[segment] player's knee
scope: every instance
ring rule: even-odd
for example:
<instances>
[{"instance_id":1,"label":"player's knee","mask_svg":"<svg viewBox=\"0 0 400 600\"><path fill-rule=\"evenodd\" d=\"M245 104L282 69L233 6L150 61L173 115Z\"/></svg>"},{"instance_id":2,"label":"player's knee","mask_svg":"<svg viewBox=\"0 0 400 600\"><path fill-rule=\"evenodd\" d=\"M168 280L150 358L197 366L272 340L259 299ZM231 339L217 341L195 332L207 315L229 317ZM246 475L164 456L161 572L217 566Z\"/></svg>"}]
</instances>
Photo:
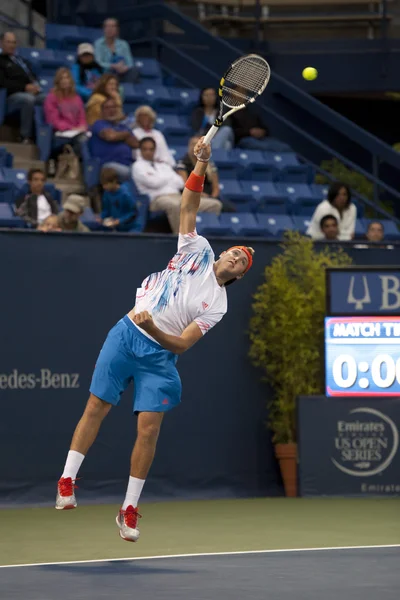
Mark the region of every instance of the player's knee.
<instances>
[{"instance_id":1,"label":"player's knee","mask_svg":"<svg viewBox=\"0 0 400 600\"><path fill-rule=\"evenodd\" d=\"M138 430L138 437L143 441L149 443L157 441L160 429L160 423L152 422L144 423L139 425Z\"/></svg>"},{"instance_id":2,"label":"player's knee","mask_svg":"<svg viewBox=\"0 0 400 600\"><path fill-rule=\"evenodd\" d=\"M111 404L110 404L91 394L87 403L86 410L85 409L86 415L92 418L104 418L108 413L111 408Z\"/></svg>"}]
</instances>

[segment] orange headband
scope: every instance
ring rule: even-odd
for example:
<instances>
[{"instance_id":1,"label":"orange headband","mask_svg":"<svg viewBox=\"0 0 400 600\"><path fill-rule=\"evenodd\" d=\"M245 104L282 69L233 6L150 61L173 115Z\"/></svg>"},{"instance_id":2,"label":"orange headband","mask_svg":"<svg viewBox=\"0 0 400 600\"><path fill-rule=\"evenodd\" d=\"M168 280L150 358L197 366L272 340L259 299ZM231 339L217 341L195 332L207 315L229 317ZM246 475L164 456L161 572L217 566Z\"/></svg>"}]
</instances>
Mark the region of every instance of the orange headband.
<instances>
[{"instance_id":1,"label":"orange headband","mask_svg":"<svg viewBox=\"0 0 400 600\"><path fill-rule=\"evenodd\" d=\"M251 267L253 263L253 257L250 251L245 246L241 246L237 245L239 246L234 246L228 249L228 251L232 250L236 248L242 250L246 255L248 259L248 264L246 268L244 273L246 273Z\"/></svg>"}]
</instances>

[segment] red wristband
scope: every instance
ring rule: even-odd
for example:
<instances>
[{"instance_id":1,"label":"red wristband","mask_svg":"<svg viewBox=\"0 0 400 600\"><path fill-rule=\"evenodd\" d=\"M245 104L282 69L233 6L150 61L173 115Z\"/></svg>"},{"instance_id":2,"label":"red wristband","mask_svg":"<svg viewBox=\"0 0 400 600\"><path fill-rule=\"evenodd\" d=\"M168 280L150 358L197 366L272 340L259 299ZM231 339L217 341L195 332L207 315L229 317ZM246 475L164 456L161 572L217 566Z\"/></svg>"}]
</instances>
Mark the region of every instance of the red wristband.
<instances>
[{"instance_id":1,"label":"red wristband","mask_svg":"<svg viewBox=\"0 0 400 600\"><path fill-rule=\"evenodd\" d=\"M193 172L189 175L189 176L186 182L185 187L191 191L201 193L203 192L205 177L206 176L199 176Z\"/></svg>"}]
</instances>

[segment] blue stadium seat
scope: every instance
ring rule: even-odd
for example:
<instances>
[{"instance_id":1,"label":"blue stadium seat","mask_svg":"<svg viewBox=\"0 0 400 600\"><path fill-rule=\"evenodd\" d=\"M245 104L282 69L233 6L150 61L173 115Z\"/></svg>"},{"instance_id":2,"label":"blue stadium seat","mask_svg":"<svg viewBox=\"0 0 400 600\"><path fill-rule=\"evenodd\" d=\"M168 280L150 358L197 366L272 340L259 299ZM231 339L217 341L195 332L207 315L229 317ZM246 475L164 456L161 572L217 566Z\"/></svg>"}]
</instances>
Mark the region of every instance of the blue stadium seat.
<instances>
[{"instance_id":1,"label":"blue stadium seat","mask_svg":"<svg viewBox=\"0 0 400 600\"><path fill-rule=\"evenodd\" d=\"M39 83L42 89L42 92L48 94L52 88L53 86L54 77L46 76L40 76L39 79Z\"/></svg>"},{"instance_id":2,"label":"blue stadium seat","mask_svg":"<svg viewBox=\"0 0 400 600\"><path fill-rule=\"evenodd\" d=\"M199 89L195 88L184 88L170 87L169 90L172 97L180 101L182 106L182 111L186 116L190 113L193 108L198 102L200 93Z\"/></svg>"},{"instance_id":3,"label":"blue stadium seat","mask_svg":"<svg viewBox=\"0 0 400 600\"><path fill-rule=\"evenodd\" d=\"M89 141L85 140L81 145L81 151L83 167L83 176L86 187L89 189L95 186L99 183L100 177L100 173L101 169L100 160L91 156L90 149Z\"/></svg>"},{"instance_id":4,"label":"blue stadium seat","mask_svg":"<svg viewBox=\"0 0 400 600\"><path fill-rule=\"evenodd\" d=\"M36 67L37 72L42 77L48 76L53 78L57 68L65 66L70 68L75 61L75 54L70 52L59 50L36 48L21 48L17 51L22 57L30 61L34 67Z\"/></svg>"},{"instance_id":5,"label":"blue stadium seat","mask_svg":"<svg viewBox=\"0 0 400 600\"><path fill-rule=\"evenodd\" d=\"M207 236L211 235L220 236L232 235L233 233L231 227L222 226L218 217L213 213L199 213L196 218L196 228L199 234L202 235Z\"/></svg>"},{"instance_id":6,"label":"blue stadium seat","mask_svg":"<svg viewBox=\"0 0 400 600\"><path fill-rule=\"evenodd\" d=\"M93 231L101 229L101 224L96 221L96 219L95 214L94 214L92 209L88 207L86 207L81 217L81 219L82 223L88 227L89 229Z\"/></svg>"},{"instance_id":7,"label":"blue stadium seat","mask_svg":"<svg viewBox=\"0 0 400 600\"><path fill-rule=\"evenodd\" d=\"M6 203L12 205L14 204L16 196L16 190L14 185L12 184L8 184L4 185L0 180L0 203Z\"/></svg>"},{"instance_id":8,"label":"blue stadium seat","mask_svg":"<svg viewBox=\"0 0 400 600\"><path fill-rule=\"evenodd\" d=\"M277 177L278 172L275 167L264 164L260 164L254 163L255 164L250 164L242 170L239 174L239 178L243 181L274 181Z\"/></svg>"},{"instance_id":9,"label":"blue stadium seat","mask_svg":"<svg viewBox=\"0 0 400 600\"><path fill-rule=\"evenodd\" d=\"M13 155L8 152L5 148L0 147L0 167L7 167L11 168L13 165Z\"/></svg>"},{"instance_id":10,"label":"blue stadium seat","mask_svg":"<svg viewBox=\"0 0 400 600\"><path fill-rule=\"evenodd\" d=\"M139 58L134 61L134 65L138 68L140 76L140 80L157 80L161 83L162 78L162 74L160 66L156 59L148 58Z\"/></svg>"},{"instance_id":11,"label":"blue stadium seat","mask_svg":"<svg viewBox=\"0 0 400 600\"><path fill-rule=\"evenodd\" d=\"M51 152L53 140L53 130L51 126L45 123L44 118L43 107L39 106L36 106L34 112L34 118L36 130L36 143L38 147L39 151L39 159L43 161L47 161L49 159Z\"/></svg>"},{"instance_id":12,"label":"blue stadium seat","mask_svg":"<svg viewBox=\"0 0 400 600\"><path fill-rule=\"evenodd\" d=\"M11 206L7 203L0 203L0 227L13 228L22 228L26 226L24 220L18 217L14 216Z\"/></svg>"},{"instance_id":13,"label":"blue stadium seat","mask_svg":"<svg viewBox=\"0 0 400 600\"><path fill-rule=\"evenodd\" d=\"M355 234L355 238L363 238L365 235L367 226L364 220L360 219L356 219Z\"/></svg>"},{"instance_id":14,"label":"blue stadium seat","mask_svg":"<svg viewBox=\"0 0 400 600\"><path fill-rule=\"evenodd\" d=\"M256 165L260 165L264 167L266 163L265 159L261 151L253 150L242 149L236 148L229 151L229 156L233 162L235 162L237 166L246 167Z\"/></svg>"},{"instance_id":15,"label":"blue stadium seat","mask_svg":"<svg viewBox=\"0 0 400 600\"><path fill-rule=\"evenodd\" d=\"M20 190L27 181L27 170L21 169L3 168L2 171L5 183L6 181L13 184Z\"/></svg>"},{"instance_id":16,"label":"blue stadium seat","mask_svg":"<svg viewBox=\"0 0 400 600\"><path fill-rule=\"evenodd\" d=\"M219 172L219 177L223 179L237 179L238 168L230 155L230 151L221 148L219 149L213 149L211 159L217 167Z\"/></svg>"},{"instance_id":17,"label":"blue stadium seat","mask_svg":"<svg viewBox=\"0 0 400 600\"><path fill-rule=\"evenodd\" d=\"M296 214L300 216L312 216L316 208L320 204L320 200L317 198L312 198L306 197L304 198L300 196L296 198L296 203L292 207Z\"/></svg>"},{"instance_id":18,"label":"blue stadium seat","mask_svg":"<svg viewBox=\"0 0 400 600\"><path fill-rule=\"evenodd\" d=\"M171 127L176 128L183 127L187 128L186 124L182 122L178 115L168 114L161 114L157 116L155 127L162 131L166 128Z\"/></svg>"},{"instance_id":19,"label":"blue stadium seat","mask_svg":"<svg viewBox=\"0 0 400 600\"><path fill-rule=\"evenodd\" d=\"M297 198L303 198L301 199L309 198L313 199L314 197L313 193L311 189L307 184L301 183L278 183L277 188L280 192L282 194L286 195L293 204L297 203Z\"/></svg>"},{"instance_id":20,"label":"blue stadium seat","mask_svg":"<svg viewBox=\"0 0 400 600\"><path fill-rule=\"evenodd\" d=\"M243 191L249 198L252 197L256 200L260 202L267 202L271 200L282 199L286 202L288 202L288 197L278 189L274 183L267 181L241 181L240 184Z\"/></svg>"},{"instance_id":21,"label":"blue stadium seat","mask_svg":"<svg viewBox=\"0 0 400 600\"><path fill-rule=\"evenodd\" d=\"M179 128L168 128L163 132L166 138L168 146L187 146L188 138L189 138L187 129Z\"/></svg>"},{"instance_id":22,"label":"blue stadium seat","mask_svg":"<svg viewBox=\"0 0 400 600\"><path fill-rule=\"evenodd\" d=\"M287 215L273 214L257 214L256 217L259 224L268 234L274 237L281 237L286 230L293 230L295 227L292 218Z\"/></svg>"},{"instance_id":23,"label":"blue stadium seat","mask_svg":"<svg viewBox=\"0 0 400 600\"><path fill-rule=\"evenodd\" d=\"M314 172L309 165L302 165L292 166L288 165L281 168L279 174L279 180L282 182L294 183L299 184L309 184L313 182L314 176Z\"/></svg>"},{"instance_id":24,"label":"blue stadium seat","mask_svg":"<svg viewBox=\"0 0 400 600\"><path fill-rule=\"evenodd\" d=\"M262 198L256 205L256 212L261 213L287 215L288 211L288 201L283 197L278 197L276 198Z\"/></svg>"},{"instance_id":25,"label":"blue stadium seat","mask_svg":"<svg viewBox=\"0 0 400 600\"><path fill-rule=\"evenodd\" d=\"M263 152L264 162L269 165L274 166L279 169L289 166L298 166L299 162L295 153L289 152L281 153L267 152Z\"/></svg>"},{"instance_id":26,"label":"blue stadium seat","mask_svg":"<svg viewBox=\"0 0 400 600\"><path fill-rule=\"evenodd\" d=\"M325 184L313 184L310 186L312 191L316 198L317 198L321 201L327 199L328 192L329 188L329 185Z\"/></svg>"},{"instance_id":27,"label":"blue stadium seat","mask_svg":"<svg viewBox=\"0 0 400 600\"><path fill-rule=\"evenodd\" d=\"M365 206L364 203L357 199L353 197L352 200L352 201L355 205L357 209L357 218L361 218L360 219L364 217Z\"/></svg>"},{"instance_id":28,"label":"blue stadium seat","mask_svg":"<svg viewBox=\"0 0 400 600\"><path fill-rule=\"evenodd\" d=\"M396 224L392 220L388 219L382 219L376 218L378 219L362 219L366 230L370 222L379 221L383 225L384 229L384 240L400 240L400 233L398 228Z\"/></svg>"},{"instance_id":29,"label":"blue stadium seat","mask_svg":"<svg viewBox=\"0 0 400 600\"><path fill-rule=\"evenodd\" d=\"M136 199L136 204L138 212L136 220L136 224L139 226L137 231L143 232L145 228L147 223L149 211L149 207L150 201L148 195L142 195L139 194L135 195Z\"/></svg>"},{"instance_id":30,"label":"blue stadium seat","mask_svg":"<svg viewBox=\"0 0 400 600\"><path fill-rule=\"evenodd\" d=\"M102 30L98 28L83 27L72 25L67 25L49 24L46 24L46 44L48 48L69 50L75 52L77 45L83 42L88 42L92 43L103 35Z\"/></svg>"},{"instance_id":31,"label":"blue stadium seat","mask_svg":"<svg viewBox=\"0 0 400 600\"><path fill-rule=\"evenodd\" d=\"M123 84L124 98L125 103L131 108L131 105L151 104L159 113L179 114L182 104L179 99L172 97L169 91L165 86L154 84L150 81L146 84Z\"/></svg>"},{"instance_id":32,"label":"blue stadium seat","mask_svg":"<svg viewBox=\"0 0 400 600\"><path fill-rule=\"evenodd\" d=\"M305 235L309 225L310 225L310 218L299 216L293 216L293 221L295 225L295 229L299 231L303 234Z\"/></svg>"},{"instance_id":33,"label":"blue stadium seat","mask_svg":"<svg viewBox=\"0 0 400 600\"><path fill-rule=\"evenodd\" d=\"M169 145L169 146L171 153L177 162L184 157L187 152L187 145L181 145L175 144L173 145Z\"/></svg>"},{"instance_id":34,"label":"blue stadium seat","mask_svg":"<svg viewBox=\"0 0 400 600\"><path fill-rule=\"evenodd\" d=\"M225 200L229 200L233 202L245 202L249 200L248 196L242 189L238 181L234 180L225 180L221 181L220 179L220 194L221 198Z\"/></svg>"},{"instance_id":35,"label":"blue stadium seat","mask_svg":"<svg viewBox=\"0 0 400 600\"><path fill-rule=\"evenodd\" d=\"M235 235L242 236L258 236L264 237L268 235L268 231L258 222L253 214L249 213L222 213L220 216L220 222L221 226L230 227Z\"/></svg>"}]
</instances>

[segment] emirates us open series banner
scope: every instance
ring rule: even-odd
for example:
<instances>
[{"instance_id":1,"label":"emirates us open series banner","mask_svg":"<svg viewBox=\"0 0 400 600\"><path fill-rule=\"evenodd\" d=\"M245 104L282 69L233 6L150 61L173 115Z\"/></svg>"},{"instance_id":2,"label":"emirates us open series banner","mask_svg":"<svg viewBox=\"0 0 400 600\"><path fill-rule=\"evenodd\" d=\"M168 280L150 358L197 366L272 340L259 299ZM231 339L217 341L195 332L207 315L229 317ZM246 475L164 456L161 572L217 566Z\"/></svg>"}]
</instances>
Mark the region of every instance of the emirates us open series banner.
<instances>
[{"instance_id":1,"label":"emirates us open series banner","mask_svg":"<svg viewBox=\"0 0 400 600\"><path fill-rule=\"evenodd\" d=\"M301 496L387 496L400 495L400 454L399 443L400 421L400 397L344 397L299 397L298 402L298 416L299 488Z\"/></svg>"}]
</instances>

